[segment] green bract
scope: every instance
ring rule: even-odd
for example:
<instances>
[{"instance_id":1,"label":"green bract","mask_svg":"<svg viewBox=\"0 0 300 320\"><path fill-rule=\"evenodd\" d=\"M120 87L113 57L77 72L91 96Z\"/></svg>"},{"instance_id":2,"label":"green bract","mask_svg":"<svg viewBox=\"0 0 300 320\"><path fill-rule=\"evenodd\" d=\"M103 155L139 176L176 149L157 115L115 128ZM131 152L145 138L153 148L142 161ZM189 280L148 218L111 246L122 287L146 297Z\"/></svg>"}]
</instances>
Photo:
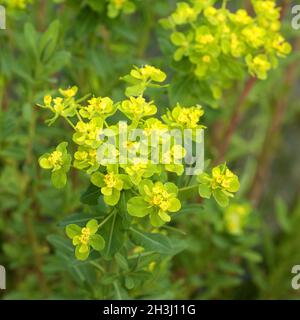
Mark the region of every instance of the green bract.
<instances>
[{"instance_id":1,"label":"green bract","mask_svg":"<svg viewBox=\"0 0 300 320\"><path fill-rule=\"evenodd\" d=\"M98 234L96 234L98 230L99 226L96 220L92 219L87 223L85 227L82 228L75 224L71 224L66 227L66 232L67 236L71 239L73 244L76 248L75 249L75 255L77 259L82 260L86 260L90 253L90 247L97 251L103 250L105 246L105 242L102 236Z\"/></svg>"},{"instance_id":2,"label":"green bract","mask_svg":"<svg viewBox=\"0 0 300 320\"><path fill-rule=\"evenodd\" d=\"M67 175L65 174L69 171L71 164L71 159L72 161L71 155L68 154L67 150L68 142L61 142L56 148L56 150L51 153L47 153L39 158L39 163L42 168L48 170L52 170L51 178L53 185L57 188L61 188L65 186L67 179Z\"/></svg>"}]
</instances>

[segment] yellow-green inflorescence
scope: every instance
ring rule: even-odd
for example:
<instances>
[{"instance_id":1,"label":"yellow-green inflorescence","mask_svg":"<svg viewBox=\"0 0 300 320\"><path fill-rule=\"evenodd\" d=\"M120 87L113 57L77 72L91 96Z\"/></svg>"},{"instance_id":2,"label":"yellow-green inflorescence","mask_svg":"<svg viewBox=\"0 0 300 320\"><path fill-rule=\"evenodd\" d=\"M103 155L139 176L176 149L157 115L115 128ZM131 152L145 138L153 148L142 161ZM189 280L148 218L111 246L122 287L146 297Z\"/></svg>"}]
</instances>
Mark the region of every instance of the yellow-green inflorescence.
<instances>
[{"instance_id":1,"label":"yellow-green inflorescence","mask_svg":"<svg viewBox=\"0 0 300 320\"><path fill-rule=\"evenodd\" d=\"M111 18L116 18L119 14L123 12L126 14L130 14L134 12L136 8L136 6L134 2L129 0L107 0L108 4L108 16Z\"/></svg>"},{"instance_id":2,"label":"yellow-green inflorescence","mask_svg":"<svg viewBox=\"0 0 300 320\"><path fill-rule=\"evenodd\" d=\"M97 233L99 226L97 220L93 219L87 222L85 227L82 228L75 224L71 224L66 227L66 232L67 236L71 239L73 244L75 247L75 255L77 259L82 260L87 259L90 253L91 248L97 251L103 250L105 246L105 242L102 236Z\"/></svg>"},{"instance_id":3,"label":"yellow-green inflorescence","mask_svg":"<svg viewBox=\"0 0 300 320\"><path fill-rule=\"evenodd\" d=\"M47 170L51 170L51 179L54 186L58 188L63 188L66 183L67 179L67 175L66 175L70 168L72 159L70 154L68 154L67 150L68 142L61 142L52 153L47 153L39 158L39 163L42 168Z\"/></svg>"},{"instance_id":4,"label":"yellow-green inflorescence","mask_svg":"<svg viewBox=\"0 0 300 320\"><path fill-rule=\"evenodd\" d=\"M198 177L199 185L199 193L201 197L209 199L212 195L218 203L221 207L226 207L229 203L229 198L234 196L232 195L237 192L239 188L239 182L238 177L234 174L227 168L226 164L223 164L212 169L212 174L203 173Z\"/></svg>"},{"instance_id":5,"label":"yellow-green inflorescence","mask_svg":"<svg viewBox=\"0 0 300 320\"><path fill-rule=\"evenodd\" d=\"M168 18L161 21L164 27L171 30L170 40L175 47L174 60L179 61L187 59L193 67L194 75L202 81L207 81L215 98L220 98L223 88L227 87L232 80L241 78L246 67L250 75L265 80L269 71L277 66L279 58L287 56L291 50L291 45L285 40L280 31L281 26L280 17L280 8L276 6L276 0L252 0L254 15L250 15L246 10L240 9L235 12L230 11L226 6L227 1L223 0L223 6L215 7L216 0L191 0L187 2L179 2L175 11Z\"/></svg>"},{"instance_id":6,"label":"yellow-green inflorescence","mask_svg":"<svg viewBox=\"0 0 300 320\"><path fill-rule=\"evenodd\" d=\"M148 216L152 226L158 227L171 221L172 214L179 211L181 207L179 196L181 189L169 181L175 176L183 176L185 169L185 157L187 152L183 146L176 141L172 140L170 133L173 129L183 133L185 129L193 130L203 129L202 118L204 111L201 106L184 107L178 104L159 119L156 115L157 109L154 102L144 96L144 91L149 87L159 87L166 76L162 71L151 66L144 66L140 68L135 67L128 76L123 77L124 82L128 82L130 90L126 90L127 97L122 101L114 102L110 97L87 97L80 99L76 98L78 89L74 87L59 91L60 97L45 96L44 103L40 107L47 109L54 115L48 122L51 126L59 117L64 119L74 131L72 138L75 145L73 160L67 151L67 143L63 142L51 153L44 154L39 161L41 167L52 171L52 181L57 188L65 185L67 181L67 173L71 166L86 173L90 178L91 183L97 188L107 206L119 208L120 205L127 207L128 214L136 221ZM219 204L223 206L228 205L228 200L237 190L239 185L237 177L225 165L213 169L212 175L205 174L199 177L199 184L186 187L192 189L199 186L200 195L207 198L212 194ZM76 258L81 259L86 259L91 247L100 251L100 245L95 244L95 223L93 222L82 228L78 226L67 227L67 232L76 247ZM166 141L170 143L170 147L167 151L158 153L158 161L153 164L152 153ZM125 129L139 129L145 136L134 138L127 136L121 141ZM118 121L113 123L110 117L117 113L130 120L128 125ZM121 148L131 155L126 162L121 162ZM152 133L157 137L157 145L146 144ZM108 143L103 137L113 138L116 144ZM115 163L109 162L113 157L117 158Z\"/></svg>"},{"instance_id":7,"label":"yellow-green inflorescence","mask_svg":"<svg viewBox=\"0 0 300 320\"><path fill-rule=\"evenodd\" d=\"M246 204L240 204L232 203L225 209L224 216L225 227L228 233L235 236L238 236L242 234L246 226L249 215L251 213L251 209L250 205Z\"/></svg>"}]
</instances>

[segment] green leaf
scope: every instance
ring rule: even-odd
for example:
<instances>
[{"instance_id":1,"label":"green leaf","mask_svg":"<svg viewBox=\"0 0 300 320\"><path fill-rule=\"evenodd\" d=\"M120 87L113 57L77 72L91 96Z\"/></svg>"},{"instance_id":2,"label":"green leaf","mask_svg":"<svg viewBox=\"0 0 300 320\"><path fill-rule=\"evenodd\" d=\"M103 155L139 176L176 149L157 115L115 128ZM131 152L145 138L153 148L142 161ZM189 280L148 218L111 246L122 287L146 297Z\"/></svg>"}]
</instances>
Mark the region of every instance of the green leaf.
<instances>
[{"instance_id":1,"label":"green leaf","mask_svg":"<svg viewBox=\"0 0 300 320\"><path fill-rule=\"evenodd\" d=\"M276 198L275 203L276 211L275 211L278 224L282 228L284 232L288 232L287 233L291 231L291 223L289 219L288 210L288 208L284 201L280 198Z\"/></svg>"},{"instance_id":2,"label":"green leaf","mask_svg":"<svg viewBox=\"0 0 300 320\"><path fill-rule=\"evenodd\" d=\"M212 193L211 188L209 185L205 184L200 184L198 190L199 191L199 195L203 198L211 199L210 198Z\"/></svg>"},{"instance_id":3,"label":"green leaf","mask_svg":"<svg viewBox=\"0 0 300 320\"><path fill-rule=\"evenodd\" d=\"M92 184L90 184L88 188L82 195L80 199L83 204L93 205L97 205L98 204L98 200L101 195L100 189L94 185Z\"/></svg>"},{"instance_id":4,"label":"green leaf","mask_svg":"<svg viewBox=\"0 0 300 320\"><path fill-rule=\"evenodd\" d=\"M115 255L115 259L119 267L124 270L127 271L129 268L127 261L125 257L119 253L116 253Z\"/></svg>"},{"instance_id":5,"label":"green leaf","mask_svg":"<svg viewBox=\"0 0 300 320\"><path fill-rule=\"evenodd\" d=\"M133 289L135 286L135 282L133 278L129 276L126 276L125 279L125 287L129 290Z\"/></svg>"},{"instance_id":6,"label":"green leaf","mask_svg":"<svg viewBox=\"0 0 300 320\"><path fill-rule=\"evenodd\" d=\"M66 227L66 233L69 238L72 239L76 236L80 234L81 234L81 227L77 226L79 225L73 224L71 224Z\"/></svg>"},{"instance_id":7,"label":"green leaf","mask_svg":"<svg viewBox=\"0 0 300 320\"><path fill-rule=\"evenodd\" d=\"M24 29L24 35L26 39L26 43L27 43L30 49L35 57L38 58L38 53L37 46L38 36L36 31L31 23L26 23Z\"/></svg>"},{"instance_id":8,"label":"green leaf","mask_svg":"<svg viewBox=\"0 0 300 320\"><path fill-rule=\"evenodd\" d=\"M97 251L102 251L105 247L105 241L101 235L97 234L96 234L92 236L90 240L90 244L93 249Z\"/></svg>"},{"instance_id":9,"label":"green leaf","mask_svg":"<svg viewBox=\"0 0 300 320\"><path fill-rule=\"evenodd\" d=\"M45 72L48 74L52 74L58 71L70 61L71 55L69 52L65 51L57 51L59 52L55 52L54 54L48 62L44 67Z\"/></svg>"},{"instance_id":10,"label":"green leaf","mask_svg":"<svg viewBox=\"0 0 300 320\"><path fill-rule=\"evenodd\" d=\"M47 30L43 34L40 41L39 46L39 51L42 58L45 62L51 57L54 52L57 45L59 34L59 30L60 24L58 20L54 20L51 24Z\"/></svg>"},{"instance_id":11,"label":"green leaf","mask_svg":"<svg viewBox=\"0 0 300 320\"><path fill-rule=\"evenodd\" d=\"M223 190L217 189L213 191L213 195L216 201L221 207L224 207L228 206L229 202L229 200L227 196L221 191Z\"/></svg>"},{"instance_id":12,"label":"green leaf","mask_svg":"<svg viewBox=\"0 0 300 320\"><path fill-rule=\"evenodd\" d=\"M105 248L104 253L105 258L108 259L112 258L112 256L120 250L124 244L124 238L126 233L124 229L123 230L122 220L120 216L116 213L115 213L112 218L110 218L108 222L100 229L102 235L105 240L106 244Z\"/></svg>"},{"instance_id":13,"label":"green leaf","mask_svg":"<svg viewBox=\"0 0 300 320\"><path fill-rule=\"evenodd\" d=\"M94 172L96 173L93 173L90 180L91 180L92 184L100 188L105 186L104 180L104 176L103 174L99 172Z\"/></svg>"},{"instance_id":14,"label":"green leaf","mask_svg":"<svg viewBox=\"0 0 300 320\"><path fill-rule=\"evenodd\" d=\"M172 32L171 39L172 43L178 46L179 46L185 43L186 41L185 35L183 33L179 32L174 32L173 34Z\"/></svg>"},{"instance_id":15,"label":"green leaf","mask_svg":"<svg viewBox=\"0 0 300 320\"><path fill-rule=\"evenodd\" d=\"M64 187L65 186L67 181L67 177L66 173L62 170L59 170L52 172L51 179L52 182L55 187L59 189Z\"/></svg>"},{"instance_id":16,"label":"green leaf","mask_svg":"<svg viewBox=\"0 0 300 320\"><path fill-rule=\"evenodd\" d=\"M99 226L97 220L95 219L93 219L89 221L88 222L86 225L86 227L90 229L91 234L93 234L97 232Z\"/></svg>"},{"instance_id":17,"label":"green leaf","mask_svg":"<svg viewBox=\"0 0 300 320\"><path fill-rule=\"evenodd\" d=\"M119 190L113 189L112 190L112 194L108 196L106 194L104 197L104 202L109 205L111 206L115 206L119 201L120 197L120 193L121 194Z\"/></svg>"},{"instance_id":18,"label":"green leaf","mask_svg":"<svg viewBox=\"0 0 300 320\"><path fill-rule=\"evenodd\" d=\"M163 254L170 254L172 251L172 246L170 240L165 236L161 234L155 233L148 233L137 229L131 226L130 231L130 236L132 240L136 245L144 247L146 250L150 251L154 251Z\"/></svg>"},{"instance_id":19,"label":"green leaf","mask_svg":"<svg viewBox=\"0 0 300 320\"><path fill-rule=\"evenodd\" d=\"M128 97L134 96L138 96L142 94L143 93L145 89L145 84L144 86L141 82L140 84L138 84L134 86L127 87L125 91L125 95Z\"/></svg>"},{"instance_id":20,"label":"green leaf","mask_svg":"<svg viewBox=\"0 0 300 320\"><path fill-rule=\"evenodd\" d=\"M85 252L80 251L81 247L82 246L76 246L75 252L75 256L78 260L82 260L82 261L87 259L89 255L89 250L83 251Z\"/></svg>"},{"instance_id":21,"label":"green leaf","mask_svg":"<svg viewBox=\"0 0 300 320\"><path fill-rule=\"evenodd\" d=\"M142 197L134 197L130 199L127 204L128 213L133 216L140 217L144 217L150 213L151 212L151 208L149 208L149 204L147 202L146 203Z\"/></svg>"}]
</instances>

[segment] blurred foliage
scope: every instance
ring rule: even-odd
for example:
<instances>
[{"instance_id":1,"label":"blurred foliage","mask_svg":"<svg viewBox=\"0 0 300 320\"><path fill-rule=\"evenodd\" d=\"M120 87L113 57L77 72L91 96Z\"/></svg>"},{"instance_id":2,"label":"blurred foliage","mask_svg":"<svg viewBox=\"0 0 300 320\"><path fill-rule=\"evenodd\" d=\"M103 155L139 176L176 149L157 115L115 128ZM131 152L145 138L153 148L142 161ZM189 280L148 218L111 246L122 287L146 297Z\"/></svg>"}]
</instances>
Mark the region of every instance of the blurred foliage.
<instances>
[{"instance_id":1,"label":"blurred foliage","mask_svg":"<svg viewBox=\"0 0 300 320\"><path fill-rule=\"evenodd\" d=\"M300 228L299 173L299 89L299 31L291 29L291 1L277 1L283 8L282 34L293 45L293 51L286 59L282 59L277 69L270 71L267 81L253 80L250 88L246 74L225 91L223 98L217 101L211 99L211 92L205 97L205 85L197 80L184 63L175 65L173 61L174 48L169 40L169 33L157 22L172 15L179 0L133 0L129 1L63 0L0 1L1 5L7 6L7 30L0 30L0 213L0 263L8 269L7 290L0 293L4 299L128 298L255 299L298 298L299 293L291 288L292 266L300 263L299 238L296 231ZM122 234L124 223L119 216L106 225L104 231L108 237L112 229L119 230L104 258L92 254L87 261L76 261L73 246L64 234L64 227L72 222L83 226L90 219L103 217L104 203L94 197L95 189L90 188L82 194L88 183L86 177L73 172L70 181L64 189L57 190L52 187L48 175L39 168L37 159L59 141L69 141L68 125L59 120L55 127L47 128L44 123L45 115L35 104L41 102L44 95L55 92L57 87L79 86L82 95L93 93L119 100L123 95L124 87L117 78L127 74L133 65L152 64L166 71L173 83L159 92L152 90L155 101L161 106L175 105L179 101L188 105L197 102L205 108L205 123L209 129L205 135L207 165L225 156L230 166L240 177L241 187L232 208L220 209L212 200L194 204L187 200L170 225L164 228L159 242L138 230L132 230L127 248L120 249L124 241ZM239 206L248 212L239 232L232 232L232 219L241 219L232 213ZM243 6L252 14L250 2L230 0L227 5L234 10ZM223 149L226 136L231 139L228 148ZM189 196L194 199L197 195L190 192ZM124 2L124 8L116 5Z\"/></svg>"}]
</instances>

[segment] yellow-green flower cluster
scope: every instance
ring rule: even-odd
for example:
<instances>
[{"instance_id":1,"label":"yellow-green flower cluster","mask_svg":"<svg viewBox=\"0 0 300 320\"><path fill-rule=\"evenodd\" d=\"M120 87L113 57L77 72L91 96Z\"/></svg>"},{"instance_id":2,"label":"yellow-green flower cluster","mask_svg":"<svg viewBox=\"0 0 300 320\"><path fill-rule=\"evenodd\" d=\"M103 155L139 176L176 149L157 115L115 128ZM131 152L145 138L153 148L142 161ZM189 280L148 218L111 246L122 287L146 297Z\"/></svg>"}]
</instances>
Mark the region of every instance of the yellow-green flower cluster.
<instances>
[{"instance_id":1,"label":"yellow-green flower cluster","mask_svg":"<svg viewBox=\"0 0 300 320\"><path fill-rule=\"evenodd\" d=\"M126 14L130 14L134 12L136 8L136 7L133 1L127 0L107 0L108 2L108 9L107 7L108 12L108 16L111 18L115 18L122 12L124 12Z\"/></svg>"},{"instance_id":2,"label":"yellow-green flower cluster","mask_svg":"<svg viewBox=\"0 0 300 320\"><path fill-rule=\"evenodd\" d=\"M206 173L202 173L198 178L199 184L199 193L201 197L209 199L212 195L220 206L225 207L229 204L229 198L234 196L232 195L239 190L239 184L238 177L234 174L227 168L226 164L222 164L212 169L212 174L210 175Z\"/></svg>"},{"instance_id":3,"label":"yellow-green flower cluster","mask_svg":"<svg viewBox=\"0 0 300 320\"><path fill-rule=\"evenodd\" d=\"M132 216L142 218L149 215L151 224L156 227L171 221L171 214L180 210L181 204L178 198L179 188L168 180L175 174L180 177L184 173L187 151L172 135L173 128L180 133L184 133L184 129L196 130L205 128L201 122L204 112L201 106L184 107L178 104L159 119L154 115L158 112L155 104L141 93L128 97L121 101L115 102L108 97L87 97L76 100L77 88L73 87L65 90L59 90L61 96L55 97L48 95L44 98L44 103L41 107L45 108L55 114L49 123L51 124L59 117L65 119L74 131L72 138L77 148L74 153L73 167L88 173L91 183L98 188L106 204L111 207L119 206L123 193L126 198L128 214ZM226 168L214 168L212 177L200 180L200 184L207 184L217 200L219 190L227 197L238 188L238 179ZM151 66L146 66L139 68L134 68L129 75L124 77L131 87L143 87L143 91L148 87L159 87L159 83L165 79L165 74L160 70ZM40 160L41 167L52 170L52 176L56 172L62 172L64 180L71 164L71 156L67 154L66 143L62 143L53 153L42 156ZM77 232L72 241L76 247L77 257L84 258L88 255L89 245L93 246L90 236L94 233L88 227ZM123 122L113 122L112 117L116 112L125 119L129 119L128 125ZM131 137L131 129L137 129L144 135ZM123 151L130 156L122 163ZM170 147L166 150L162 149L163 142ZM153 152L158 158L153 162ZM155 144L150 144L155 136ZM116 162L110 162L114 157Z\"/></svg>"},{"instance_id":4,"label":"yellow-green flower cluster","mask_svg":"<svg viewBox=\"0 0 300 320\"><path fill-rule=\"evenodd\" d=\"M174 128L185 129L198 129L205 128L204 126L200 124L201 117L204 115L204 111L201 106L197 105L198 106L188 108L184 107L182 107L178 104L177 106L170 111L167 112L167 113L163 118L170 126Z\"/></svg>"},{"instance_id":5,"label":"yellow-green flower cluster","mask_svg":"<svg viewBox=\"0 0 300 320\"><path fill-rule=\"evenodd\" d=\"M251 209L249 205L245 204L236 204L234 203L229 205L226 209L224 213L224 219L225 225L227 232L233 235L237 235L237 236L242 234L247 222L247 220L251 211Z\"/></svg>"},{"instance_id":6,"label":"yellow-green flower cluster","mask_svg":"<svg viewBox=\"0 0 300 320\"><path fill-rule=\"evenodd\" d=\"M173 60L180 61L187 58L193 67L194 73L201 81L207 81L215 98L219 98L223 88L234 80L242 77L246 68L251 75L260 79L266 79L269 70L276 67L278 63L278 58L283 58L291 52L291 46L280 33L280 8L276 7L276 0L252 0L255 16L250 16L244 8L233 12L226 8L226 0L220 8L214 7L215 1L205 0L207 1L192 0L188 2L178 2L176 11L168 18L161 21L164 27L172 30L171 41L176 48Z\"/></svg>"},{"instance_id":7,"label":"yellow-green flower cluster","mask_svg":"<svg viewBox=\"0 0 300 320\"><path fill-rule=\"evenodd\" d=\"M47 153L39 158L39 163L42 168L47 170L51 170L51 178L52 182L55 187L60 188L64 187L67 181L67 175L66 175L70 168L72 159L70 154L68 154L67 150L68 142L61 142L52 153Z\"/></svg>"},{"instance_id":8,"label":"yellow-green flower cluster","mask_svg":"<svg viewBox=\"0 0 300 320\"><path fill-rule=\"evenodd\" d=\"M105 241L101 235L97 233L99 226L97 220L93 219L87 222L85 227L81 228L81 227L75 224L71 224L66 227L66 232L67 236L71 239L73 244L75 247L75 255L78 260L86 260L90 253L91 248L97 251L103 250L105 246Z\"/></svg>"}]
</instances>

